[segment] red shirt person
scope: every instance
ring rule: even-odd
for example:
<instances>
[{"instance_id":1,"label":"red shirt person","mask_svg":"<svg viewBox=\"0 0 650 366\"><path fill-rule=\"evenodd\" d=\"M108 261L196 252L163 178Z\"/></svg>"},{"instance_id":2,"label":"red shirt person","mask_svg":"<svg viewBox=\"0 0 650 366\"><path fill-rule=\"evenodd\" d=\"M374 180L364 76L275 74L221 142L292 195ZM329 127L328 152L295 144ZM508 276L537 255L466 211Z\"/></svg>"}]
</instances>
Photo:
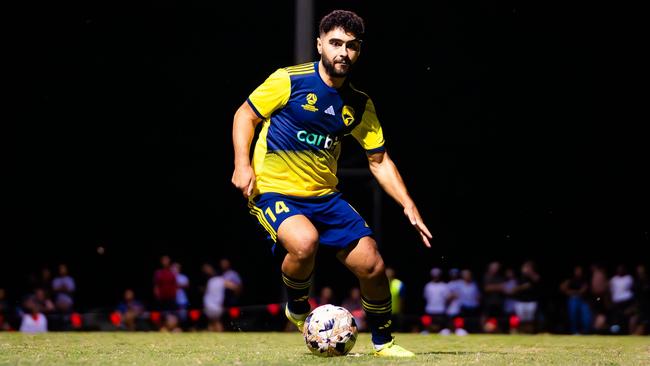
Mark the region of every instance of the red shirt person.
<instances>
[{"instance_id":1,"label":"red shirt person","mask_svg":"<svg viewBox=\"0 0 650 366\"><path fill-rule=\"evenodd\" d=\"M157 269L154 274L154 288L153 288L156 305L157 310L164 311L172 311L177 309L176 297L178 286L176 280L176 276L171 269L171 260L169 256L163 255L160 260L161 264L161 268Z\"/></svg>"}]
</instances>

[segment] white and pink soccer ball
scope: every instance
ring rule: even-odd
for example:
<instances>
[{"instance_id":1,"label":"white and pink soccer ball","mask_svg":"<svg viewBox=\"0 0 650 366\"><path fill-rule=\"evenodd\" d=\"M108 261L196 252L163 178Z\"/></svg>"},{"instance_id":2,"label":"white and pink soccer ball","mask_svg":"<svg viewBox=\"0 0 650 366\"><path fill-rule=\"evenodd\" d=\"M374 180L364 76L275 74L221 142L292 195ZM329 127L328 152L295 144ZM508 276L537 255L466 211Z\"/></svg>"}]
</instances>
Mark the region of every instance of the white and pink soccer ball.
<instances>
[{"instance_id":1,"label":"white and pink soccer ball","mask_svg":"<svg viewBox=\"0 0 650 366\"><path fill-rule=\"evenodd\" d=\"M322 357L341 356L346 355L353 347L357 339L358 331L356 323L353 316L348 310L342 307L329 304L325 304L314 309L307 317L304 323L303 334L307 347L312 353Z\"/></svg>"}]
</instances>

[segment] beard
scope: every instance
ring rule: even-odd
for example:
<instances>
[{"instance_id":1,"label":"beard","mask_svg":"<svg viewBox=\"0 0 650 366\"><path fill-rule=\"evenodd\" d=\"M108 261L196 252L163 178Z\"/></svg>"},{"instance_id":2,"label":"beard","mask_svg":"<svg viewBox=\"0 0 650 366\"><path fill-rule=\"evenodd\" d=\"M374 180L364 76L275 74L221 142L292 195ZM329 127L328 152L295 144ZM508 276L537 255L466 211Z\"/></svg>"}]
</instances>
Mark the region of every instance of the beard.
<instances>
[{"instance_id":1,"label":"beard","mask_svg":"<svg viewBox=\"0 0 650 366\"><path fill-rule=\"evenodd\" d=\"M347 68L343 70L337 70L335 66L336 63L331 61L324 57L321 57L321 60L326 72L330 77L343 78L348 76L352 69L352 65L350 60L346 60Z\"/></svg>"}]
</instances>

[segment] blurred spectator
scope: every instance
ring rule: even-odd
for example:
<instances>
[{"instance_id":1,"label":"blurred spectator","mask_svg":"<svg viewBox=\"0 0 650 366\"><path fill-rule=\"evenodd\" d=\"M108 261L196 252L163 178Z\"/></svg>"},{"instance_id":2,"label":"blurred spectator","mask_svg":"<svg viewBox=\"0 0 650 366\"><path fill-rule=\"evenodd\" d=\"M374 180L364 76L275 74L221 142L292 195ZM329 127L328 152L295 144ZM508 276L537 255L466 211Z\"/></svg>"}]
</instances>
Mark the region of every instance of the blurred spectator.
<instances>
[{"instance_id":1,"label":"blurred spectator","mask_svg":"<svg viewBox=\"0 0 650 366\"><path fill-rule=\"evenodd\" d=\"M40 306L36 301L34 296L30 296L24 301L23 308L24 310L19 330L26 333L39 333L48 331L48 322L45 314L41 311Z\"/></svg>"},{"instance_id":2,"label":"blurred spectator","mask_svg":"<svg viewBox=\"0 0 650 366\"><path fill-rule=\"evenodd\" d=\"M53 280L51 271L48 266L43 266L38 273L33 273L29 276L29 280L30 290L31 292L37 288L41 288L46 293L46 297L51 297L52 293L51 288L52 284L52 280Z\"/></svg>"},{"instance_id":3,"label":"blurred spectator","mask_svg":"<svg viewBox=\"0 0 650 366\"><path fill-rule=\"evenodd\" d=\"M189 279L186 275L182 273L182 267L180 263L174 262L170 267L176 278L177 289L176 302L178 310L178 315L181 321L185 321L187 317L187 310L189 306L189 299L187 293L190 284Z\"/></svg>"},{"instance_id":4,"label":"blurred spectator","mask_svg":"<svg viewBox=\"0 0 650 366\"><path fill-rule=\"evenodd\" d=\"M350 289L349 294L343 301L341 306L345 308L350 311L355 319L359 331L363 331L367 330L366 325L365 313L362 307L361 299L361 295L360 288L355 286Z\"/></svg>"},{"instance_id":5,"label":"blurred spectator","mask_svg":"<svg viewBox=\"0 0 650 366\"><path fill-rule=\"evenodd\" d=\"M460 277L460 270L456 268L451 268L448 273L449 277L448 288L450 293L447 308L447 316L450 323L450 329L453 329L457 335L463 335L467 334L463 323L456 320L460 318L461 307L460 304L460 292L464 282Z\"/></svg>"},{"instance_id":6,"label":"blurred spectator","mask_svg":"<svg viewBox=\"0 0 650 366\"><path fill-rule=\"evenodd\" d=\"M619 264L616 269L616 274L610 280L610 290L612 303L611 316L611 322L610 331L615 334L627 334L629 331L629 322L633 311L632 307L634 300L634 294L633 290L634 284L634 279L627 271L625 265Z\"/></svg>"},{"instance_id":7,"label":"blurred spectator","mask_svg":"<svg viewBox=\"0 0 650 366\"><path fill-rule=\"evenodd\" d=\"M515 314L514 306L515 300L513 294L518 282L516 273L514 269L509 267L504 270L505 277L505 281L503 284L503 290L505 295L503 312L505 316L509 318L510 316Z\"/></svg>"},{"instance_id":8,"label":"blurred spectator","mask_svg":"<svg viewBox=\"0 0 650 366\"><path fill-rule=\"evenodd\" d=\"M45 289L41 288L36 288L31 296L33 302L36 307L38 312L41 312L47 315L53 313L55 310L55 306L49 297Z\"/></svg>"},{"instance_id":9,"label":"blurred spectator","mask_svg":"<svg viewBox=\"0 0 650 366\"><path fill-rule=\"evenodd\" d=\"M334 298L334 294L333 289L329 286L323 286L320 290L318 296L310 296L308 300L311 310L312 310L321 305L330 304L337 305L338 301ZM295 326L292 322L287 322L285 329L285 331L295 331Z\"/></svg>"},{"instance_id":10,"label":"blurred spectator","mask_svg":"<svg viewBox=\"0 0 650 366\"><path fill-rule=\"evenodd\" d=\"M154 284L153 289L155 301L155 309L162 311L175 311L177 307L176 299L178 286L176 280L176 276L171 269L171 260L169 256L163 255L160 259L161 267L154 272Z\"/></svg>"},{"instance_id":11,"label":"blurred spectator","mask_svg":"<svg viewBox=\"0 0 650 366\"><path fill-rule=\"evenodd\" d=\"M145 308L142 302L136 299L134 291L131 289L126 289L124 292L122 301L118 303L116 310L121 313L124 326L127 330L133 331L137 330L137 319L143 315Z\"/></svg>"},{"instance_id":12,"label":"blurred spectator","mask_svg":"<svg viewBox=\"0 0 650 366\"><path fill-rule=\"evenodd\" d=\"M573 270L573 275L562 282L560 286L561 292L567 296L567 312L569 323L569 332L573 334L587 334L591 332L592 317L590 305L587 297L589 293L589 284L587 279L584 274L584 270L582 266L576 265Z\"/></svg>"},{"instance_id":13,"label":"blurred spectator","mask_svg":"<svg viewBox=\"0 0 650 366\"><path fill-rule=\"evenodd\" d=\"M489 263L483 278L483 294L484 314L488 320L484 325L484 330L489 333L498 332L505 328L504 315L504 300L505 302L504 285L505 279L501 274L501 263L497 261L493 261Z\"/></svg>"},{"instance_id":14,"label":"blurred spectator","mask_svg":"<svg viewBox=\"0 0 650 366\"><path fill-rule=\"evenodd\" d=\"M318 306L327 304L331 304L335 305L339 303L335 300L334 295L333 289L329 286L323 286L320 291L319 296L315 298L315 305Z\"/></svg>"},{"instance_id":15,"label":"blurred spectator","mask_svg":"<svg viewBox=\"0 0 650 366\"><path fill-rule=\"evenodd\" d=\"M517 285L514 290L515 303L514 304L515 312L520 321L519 330L524 333L532 333L536 332L535 322L537 319L538 306L541 294L540 289L540 284L541 278L536 269L533 261L526 261L522 264L521 271L521 275Z\"/></svg>"},{"instance_id":16,"label":"blurred spectator","mask_svg":"<svg viewBox=\"0 0 650 366\"><path fill-rule=\"evenodd\" d=\"M446 316L447 305L451 294L448 285L442 281L441 276L442 272L440 268L435 267L431 269L430 274L431 280L424 286L423 296L425 300L425 314L431 317L431 323L426 331L444 334L448 334L449 330L447 327L448 323L447 314Z\"/></svg>"},{"instance_id":17,"label":"blurred spectator","mask_svg":"<svg viewBox=\"0 0 650 366\"><path fill-rule=\"evenodd\" d=\"M631 333L638 335L645 335L650 329L650 279L647 273L646 266L640 263L636 268L636 275L634 289L634 296L636 300L636 304L635 313L633 317Z\"/></svg>"},{"instance_id":18,"label":"blurred spectator","mask_svg":"<svg viewBox=\"0 0 650 366\"><path fill-rule=\"evenodd\" d=\"M6 293L4 288L0 288L0 331L7 331L12 329L11 324L11 313L12 313L10 305L6 298Z\"/></svg>"},{"instance_id":19,"label":"blurred spectator","mask_svg":"<svg viewBox=\"0 0 650 366\"><path fill-rule=\"evenodd\" d=\"M76 289L74 278L69 274L67 265L62 263L58 267L58 274L52 281L52 288L55 306L57 311L61 313L68 313L73 310L74 300L73 296Z\"/></svg>"},{"instance_id":20,"label":"blurred spectator","mask_svg":"<svg viewBox=\"0 0 650 366\"><path fill-rule=\"evenodd\" d=\"M481 293L475 281L474 281L472 272L468 269L462 269L461 274L462 282L459 287L459 297L458 297L461 309L461 315L465 322L465 329L469 332L480 332L480 307Z\"/></svg>"},{"instance_id":21,"label":"blurred spectator","mask_svg":"<svg viewBox=\"0 0 650 366\"><path fill-rule=\"evenodd\" d=\"M608 332L607 325L607 314L609 310L611 302L609 294L609 282L605 268L601 265L593 263L591 267L590 296L591 307L593 319L592 329L598 333L603 333Z\"/></svg>"},{"instance_id":22,"label":"blurred spectator","mask_svg":"<svg viewBox=\"0 0 650 366\"><path fill-rule=\"evenodd\" d=\"M160 329L161 332L182 332L182 328L179 325L179 319L177 315L173 313L167 313L165 316L163 323Z\"/></svg>"},{"instance_id":23,"label":"blurred spectator","mask_svg":"<svg viewBox=\"0 0 650 366\"><path fill-rule=\"evenodd\" d=\"M403 281L397 278L394 268L386 266L385 272L389 282L389 288L391 295L391 302L392 306L391 310L393 325L393 329L396 331L402 331L404 327L403 313L405 306L405 287Z\"/></svg>"},{"instance_id":24,"label":"blurred spectator","mask_svg":"<svg viewBox=\"0 0 650 366\"><path fill-rule=\"evenodd\" d=\"M224 302L226 286L226 282L223 276L217 274L216 270L211 264L205 263L202 267L202 271L208 279L205 288L205 292L203 298L204 312L208 320L208 330L220 332L224 330L222 319L224 308Z\"/></svg>"},{"instance_id":25,"label":"blurred spectator","mask_svg":"<svg viewBox=\"0 0 650 366\"><path fill-rule=\"evenodd\" d=\"M243 282L238 272L232 268L231 261L227 258L222 258L219 263L222 275L225 280L230 282L230 286L226 288L224 304L227 307L238 305L243 289Z\"/></svg>"}]
</instances>

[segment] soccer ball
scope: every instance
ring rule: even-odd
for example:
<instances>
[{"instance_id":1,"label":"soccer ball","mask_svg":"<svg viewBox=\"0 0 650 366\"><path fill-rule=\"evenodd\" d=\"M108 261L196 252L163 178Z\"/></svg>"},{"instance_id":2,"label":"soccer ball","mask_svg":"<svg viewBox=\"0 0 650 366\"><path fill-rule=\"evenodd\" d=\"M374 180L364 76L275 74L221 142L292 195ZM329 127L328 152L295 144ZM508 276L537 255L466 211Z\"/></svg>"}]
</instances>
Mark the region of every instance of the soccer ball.
<instances>
[{"instance_id":1,"label":"soccer ball","mask_svg":"<svg viewBox=\"0 0 650 366\"><path fill-rule=\"evenodd\" d=\"M353 316L348 310L342 307L329 304L325 304L314 309L307 317L304 324L303 335L308 349L313 353L319 356L325 357L346 355L353 347L356 341L358 332L357 326Z\"/></svg>"}]
</instances>

